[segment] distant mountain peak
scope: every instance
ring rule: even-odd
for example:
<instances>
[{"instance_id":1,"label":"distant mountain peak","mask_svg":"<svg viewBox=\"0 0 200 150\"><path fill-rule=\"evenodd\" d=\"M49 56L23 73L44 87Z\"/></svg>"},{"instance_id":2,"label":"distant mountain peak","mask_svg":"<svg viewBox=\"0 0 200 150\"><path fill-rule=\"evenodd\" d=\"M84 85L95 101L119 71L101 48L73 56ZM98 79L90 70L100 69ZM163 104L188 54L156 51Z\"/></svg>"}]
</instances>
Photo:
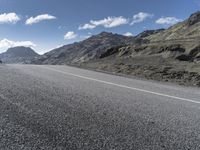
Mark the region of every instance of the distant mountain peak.
<instances>
[{"instance_id":1,"label":"distant mountain peak","mask_svg":"<svg viewBox=\"0 0 200 150\"><path fill-rule=\"evenodd\" d=\"M14 56L27 57L32 56L30 57L34 56L38 56L38 55L34 50L29 47L20 46L18 47L14 47L10 48L5 52L8 54L13 54Z\"/></svg>"},{"instance_id":2,"label":"distant mountain peak","mask_svg":"<svg viewBox=\"0 0 200 150\"><path fill-rule=\"evenodd\" d=\"M11 52L22 51L26 51L29 50L27 51L32 50L30 47L20 46L16 46L18 47L12 47L7 50L7 52Z\"/></svg>"},{"instance_id":3,"label":"distant mountain peak","mask_svg":"<svg viewBox=\"0 0 200 150\"><path fill-rule=\"evenodd\" d=\"M113 33L112 32L108 32L104 31L99 34L100 35L105 36L109 35L113 35Z\"/></svg>"},{"instance_id":4,"label":"distant mountain peak","mask_svg":"<svg viewBox=\"0 0 200 150\"><path fill-rule=\"evenodd\" d=\"M35 58L39 56L39 54L37 54L34 50L29 47L20 46L18 47L14 47L10 48L5 52L1 54L0 53L0 58L2 59L4 63L26 63L30 62L33 58Z\"/></svg>"},{"instance_id":5,"label":"distant mountain peak","mask_svg":"<svg viewBox=\"0 0 200 150\"><path fill-rule=\"evenodd\" d=\"M200 11L196 11L198 12L193 13L189 18L187 22L189 24L187 25L191 25L190 26L195 24L199 22L200 22Z\"/></svg>"}]
</instances>

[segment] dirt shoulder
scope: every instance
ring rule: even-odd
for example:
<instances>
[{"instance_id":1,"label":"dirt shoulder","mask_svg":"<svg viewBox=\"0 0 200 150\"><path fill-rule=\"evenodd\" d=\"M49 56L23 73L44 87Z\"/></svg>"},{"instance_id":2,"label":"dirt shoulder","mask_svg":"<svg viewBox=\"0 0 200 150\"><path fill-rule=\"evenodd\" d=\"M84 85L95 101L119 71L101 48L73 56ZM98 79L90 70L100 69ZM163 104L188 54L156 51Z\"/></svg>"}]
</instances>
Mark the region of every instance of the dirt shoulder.
<instances>
[{"instance_id":1,"label":"dirt shoulder","mask_svg":"<svg viewBox=\"0 0 200 150\"><path fill-rule=\"evenodd\" d=\"M130 77L136 77L151 80L166 82L180 84L178 85L191 86L200 87L200 65L199 63L189 62L181 62L176 60L168 59L162 59L164 58L157 56L153 56L155 57L140 57L121 59L112 59L112 56L108 59L104 59L92 61L93 62L82 63L76 66L83 68L95 70L108 72L120 75L126 75Z\"/></svg>"}]
</instances>

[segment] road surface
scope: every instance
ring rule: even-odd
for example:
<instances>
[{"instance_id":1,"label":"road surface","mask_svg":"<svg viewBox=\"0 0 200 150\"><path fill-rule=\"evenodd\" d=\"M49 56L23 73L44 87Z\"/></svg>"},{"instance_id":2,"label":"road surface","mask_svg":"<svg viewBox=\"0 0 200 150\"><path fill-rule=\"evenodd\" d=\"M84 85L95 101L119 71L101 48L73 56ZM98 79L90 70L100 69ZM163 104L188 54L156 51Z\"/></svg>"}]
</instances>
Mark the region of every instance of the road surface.
<instances>
[{"instance_id":1,"label":"road surface","mask_svg":"<svg viewBox=\"0 0 200 150\"><path fill-rule=\"evenodd\" d=\"M16 150L20 149L29 150L43 149L54 150L128 150L195 150L200 149L200 89L196 88L188 88L170 84L163 84L151 81L144 81L136 79L131 79L102 73L86 70L65 66L46 66L24 65L0 65L0 149L5 150Z\"/></svg>"}]
</instances>

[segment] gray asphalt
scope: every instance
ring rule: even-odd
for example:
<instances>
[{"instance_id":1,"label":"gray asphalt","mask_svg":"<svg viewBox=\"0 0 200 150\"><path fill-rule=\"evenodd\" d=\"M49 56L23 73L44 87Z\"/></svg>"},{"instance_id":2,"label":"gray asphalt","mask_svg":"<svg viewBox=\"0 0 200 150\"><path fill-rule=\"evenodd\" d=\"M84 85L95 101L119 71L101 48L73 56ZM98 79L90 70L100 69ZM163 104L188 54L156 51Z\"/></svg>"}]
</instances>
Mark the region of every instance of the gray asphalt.
<instances>
[{"instance_id":1,"label":"gray asphalt","mask_svg":"<svg viewBox=\"0 0 200 150\"><path fill-rule=\"evenodd\" d=\"M197 88L183 87L171 84L163 84L150 81L144 81L136 79L132 79L86 70L65 66L46 66L24 65L0 65L0 150L16 150L20 149L29 150L37 150L41 149L54 150L139 150L200 150L200 89Z\"/></svg>"}]
</instances>

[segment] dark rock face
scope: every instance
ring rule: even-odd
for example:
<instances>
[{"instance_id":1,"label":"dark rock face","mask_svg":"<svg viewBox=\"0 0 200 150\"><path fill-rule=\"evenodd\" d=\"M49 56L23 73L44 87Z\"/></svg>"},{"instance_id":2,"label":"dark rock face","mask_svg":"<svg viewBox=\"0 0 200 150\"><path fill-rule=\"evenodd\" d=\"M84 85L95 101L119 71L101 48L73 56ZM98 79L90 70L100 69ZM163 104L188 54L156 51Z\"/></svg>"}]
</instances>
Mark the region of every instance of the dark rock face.
<instances>
[{"instance_id":1,"label":"dark rock face","mask_svg":"<svg viewBox=\"0 0 200 150\"><path fill-rule=\"evenodd\" d=\"M104 58L114 54L118 52L119 52L119 48L123 47L121 46L117 47L113 47L106 50L105 53L102 53L99 58Z\"/></svg>"},{"instance_id":2,"label":"dark rock face","mask_svg":"<svg viewBox=\"0 0 200 150\"><path fill-rule=\"evenodd\" d=\"M198 46L196 47L190 51L189 55L193 56L194 57L198 55L199 53L200 55L200 46Z\"/></svg>"},{"instance_id":3,"label":"dark rock face","mask_svg":"<svg viewBox=\"0 0 200 150\"><path fill-rule=\"evenodd\" d=\"M30 48L26 47L14 47L9 49L4 53L0 54L0 59L3 61L1 62L13 64L14 63L18 63L22 64L26 63L30 63L32 59L37 58L35 57L39 57L39 56L35 51Z\"/></svg>"},{"instance_id":4,"label":"dark rock face","mask_svg":"<svg viewBox=\"0 0 200 150\"><path fill-rule=\"evenodd\" d=\"M192 60L192 56L184 54L182 54L176 57L176 59L180 61L191 61Z\"/></svg>"},{"instance_id":5,"label":"dark rock face","mask_svg":"<svg viewBox=\"0 0 200 150\"><path fill-rule=\"evenodd\" d=\"M200 11L199 11L195 13L190 16L187 22L189 24L187 25L191 25L190 26L195 24L199 22L200 22Z\"/></svg>"},{"instance_id":6,"label":"dark rock face","mask_svg":"<svg viewBox=\"0 0 200 150\"><path fill-rule=\"evenodd\" d=\"M170 51L173 52L180 52L184 53L185 51L184 47L183 49L182 46L179 44L173 44L169 46L165 46L161 47L161 51L160 52Z\"/></svg>"}]
</instances>

